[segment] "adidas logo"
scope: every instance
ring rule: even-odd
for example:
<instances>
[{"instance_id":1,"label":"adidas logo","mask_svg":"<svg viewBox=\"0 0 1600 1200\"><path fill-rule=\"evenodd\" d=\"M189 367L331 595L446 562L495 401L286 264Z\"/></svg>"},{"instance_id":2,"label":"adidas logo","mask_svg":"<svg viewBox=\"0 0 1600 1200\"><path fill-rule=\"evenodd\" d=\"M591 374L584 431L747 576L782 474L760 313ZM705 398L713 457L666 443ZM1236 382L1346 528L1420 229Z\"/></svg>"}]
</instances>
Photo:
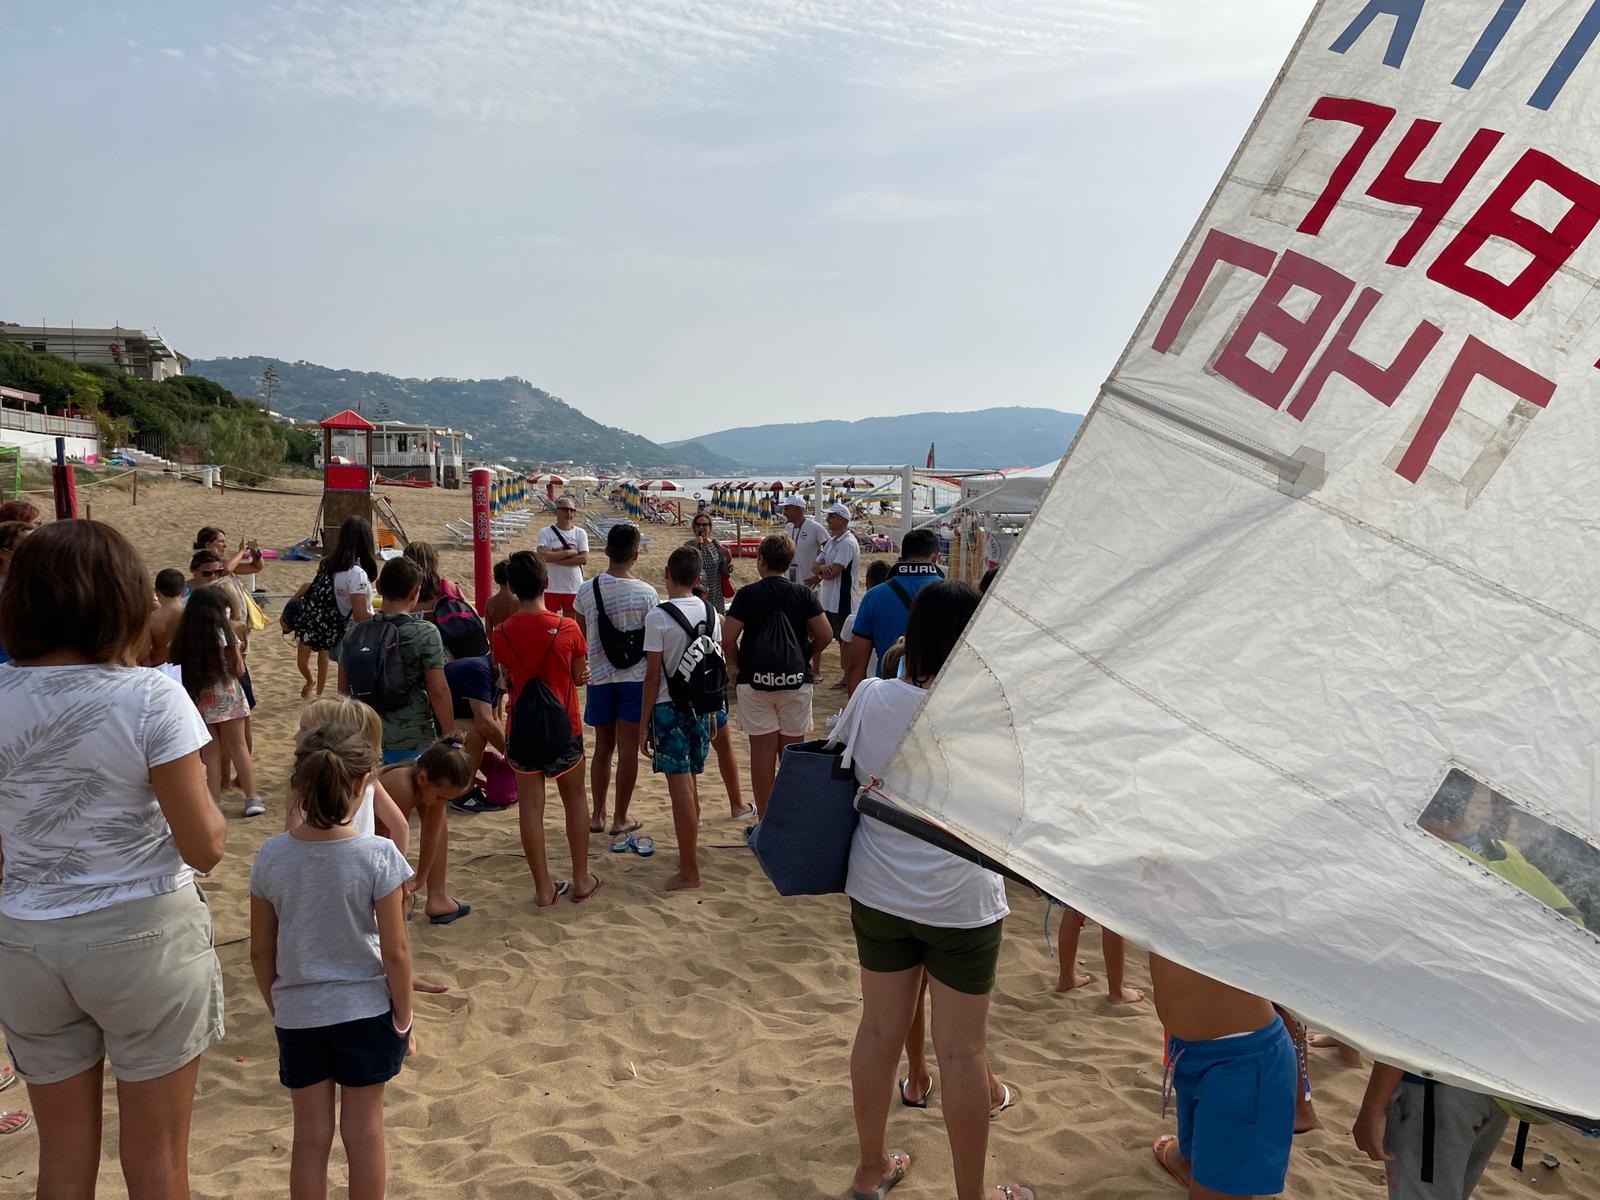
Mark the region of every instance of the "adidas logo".
<instances>
[{"instance_id":1,"label":"adidas logo","mask_svg":"<svg viewBox=\"0 0 1600 1200\"><path fill-rule=\"evenodd\" d=\"M752 685L771 690L785 690L796 689L805 685L805 673L756 672L752 676Z\"/></svg>"}]
</instances>

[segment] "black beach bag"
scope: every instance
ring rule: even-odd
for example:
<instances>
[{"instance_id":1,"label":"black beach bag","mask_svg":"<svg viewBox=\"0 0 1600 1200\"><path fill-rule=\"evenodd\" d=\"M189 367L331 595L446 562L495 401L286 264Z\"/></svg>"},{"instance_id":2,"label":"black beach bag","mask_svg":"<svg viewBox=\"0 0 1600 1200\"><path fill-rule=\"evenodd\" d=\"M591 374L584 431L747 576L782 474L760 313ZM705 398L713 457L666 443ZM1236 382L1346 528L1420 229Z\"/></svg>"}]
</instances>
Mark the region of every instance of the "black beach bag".
<instances>
[{"instance_id":1,"label":"black beach bag","mask_svg":"<svg viewBox=\"0 0 1600 1200\"><path fill-rule=\"evenodd\" d=\"M605 657L619 671L626 670L635 666L644 659L644 628L626 631L620 630L611 620L604 606L600 576L596 575L592 583L599 635Z\"/></svg>"},{"instance_id":2,"label":"black beach bag","mask_svg":"<svg viewBox=\"0 0 1600 1200\"><path fill-rule=\"evenodd\" d=\"M853 769L842 762L844 747L829 747L825 741L812 741L785 748L764 817L751 834L750 845L780 896L841 894L845 889L852 839L859 819L854 803L858 788Z\"/></svg>"},{"instance_id":3,"label":"black beach bag","mask_svg":"<svg viewBox=\"0 0 1600 1200\"><path fill-rule=\"evenodd\" d=\"M338 643L345 630L348 618L339 611L330 570L318 570L299 606L292 624L292 631L300 642L316 652L331 651ZM287 604L284 618L289 617Z\"/></svg>"}]
</instances>

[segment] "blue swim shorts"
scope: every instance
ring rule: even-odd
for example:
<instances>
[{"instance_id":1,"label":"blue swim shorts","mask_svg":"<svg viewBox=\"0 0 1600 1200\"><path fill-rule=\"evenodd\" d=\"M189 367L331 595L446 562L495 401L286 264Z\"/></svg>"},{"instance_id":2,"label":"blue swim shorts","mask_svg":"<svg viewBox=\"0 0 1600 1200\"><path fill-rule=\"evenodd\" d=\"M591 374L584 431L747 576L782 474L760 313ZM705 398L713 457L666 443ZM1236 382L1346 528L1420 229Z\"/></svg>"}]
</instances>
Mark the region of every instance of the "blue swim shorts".
<instances>
[{"instance_id":1,"label":"blue swim shorts","mask_svg":"<svg viewBox=\"0 0 1600 1200\"><path fill-rule=\"evenodd\" d=\"M653 768L656 774L702 775L714 732L712 715L696 715L669 702L657 704L653 709L652 718L655 749Z\"/></svg>"},{"instance_id":2,"label":"blue swim shorts","mask_svg":"<svg viewBox=\"0 0 1600 1200\"><path fill-rule=\"evenodd\" d=\"M1177 1108L1179 1152L1191 1162L1193 1180L1206 1189L1229 1196L1258 1197L1277 1195L1284 1190L1292 1143L1298 1069L1293 1043L1281 1019L1248 1035L1201 1042L1186 1042L1173 1036L1167 1041Z\"/></svg>"},{"instance_id":3,"label":"blue swim shorts","mask_svg":"<svg viewBox=\"0 0 1600 1200\"><path fill-rule=\"evenodd\" d=\"M597 728L607 726L619 721L638 724L641 720L643 692L643 682L621 682L591 685L587 689L584 716L585 725Z\"/></svg>"}]
</instances>

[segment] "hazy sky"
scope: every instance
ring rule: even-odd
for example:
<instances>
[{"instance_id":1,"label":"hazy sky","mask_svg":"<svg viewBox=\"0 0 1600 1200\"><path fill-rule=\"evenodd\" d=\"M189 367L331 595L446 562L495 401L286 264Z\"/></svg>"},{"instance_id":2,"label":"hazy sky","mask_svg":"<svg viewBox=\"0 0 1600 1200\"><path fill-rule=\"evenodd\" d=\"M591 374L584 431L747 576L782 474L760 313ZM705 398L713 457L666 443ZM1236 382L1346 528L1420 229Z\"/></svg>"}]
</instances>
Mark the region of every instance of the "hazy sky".
<instances>
[{"instance_id":1,"label":"hazy sky","mask_svg":"<svg viewBox=\"0 0 1600 1200\"><path fill-rule=\"evenodd\" d=\"M0 98L9 138L0 196L0 320L153 326L191 357L256 354L407 375L523 376L601 419L662 440L766 421L1028 404L1082 411L1114 361L1297 34L1309 0L568 0L153 0L124 6L57 0L45 5L0 4Z\"/></svg>"}]
</instances>

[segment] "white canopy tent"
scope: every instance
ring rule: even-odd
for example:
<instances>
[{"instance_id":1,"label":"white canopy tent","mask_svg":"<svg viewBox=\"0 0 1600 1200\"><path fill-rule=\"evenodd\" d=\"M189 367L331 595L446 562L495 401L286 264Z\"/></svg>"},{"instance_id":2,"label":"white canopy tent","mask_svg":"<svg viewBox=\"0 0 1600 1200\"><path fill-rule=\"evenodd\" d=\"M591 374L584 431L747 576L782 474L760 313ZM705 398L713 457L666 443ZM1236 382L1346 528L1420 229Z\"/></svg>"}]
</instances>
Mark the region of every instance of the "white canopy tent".
<instances>
[{"instance_id":1,"label":"white canopy tent","mask_svg":"<svg viewBox=\"0 0 1600 1200\"><path fill-rule=\"evenodd\" d=\"M878 790L1090 915L1179 962L1283 1003L1389 1063L1571 1114L1600 1118L1600 1038L1595 1037L1600 943L1554 896L1565 895L1595 925L1600 813L1600 411L1594 404L1600 348L1600 107L1600 55L1591 0L1549 0L1522 13L1470 0L1380 4L1320 2L1262 111L1097 401L1031 524L925 704ZM1517 886L1466 853L1468 820L1494 828L1556 891ZM1439 803L1466 780L1457 816Z\"/></svg>"}]
</instances>

